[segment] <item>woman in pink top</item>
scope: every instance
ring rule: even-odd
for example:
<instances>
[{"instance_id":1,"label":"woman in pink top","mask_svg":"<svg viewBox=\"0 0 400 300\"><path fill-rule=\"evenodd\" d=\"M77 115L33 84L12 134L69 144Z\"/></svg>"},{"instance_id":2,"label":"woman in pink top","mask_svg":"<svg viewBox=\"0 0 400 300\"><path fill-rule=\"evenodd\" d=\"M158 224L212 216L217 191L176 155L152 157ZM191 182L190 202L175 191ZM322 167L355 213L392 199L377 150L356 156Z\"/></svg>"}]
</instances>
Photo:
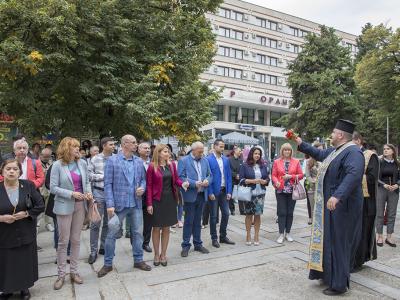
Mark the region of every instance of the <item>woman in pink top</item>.
<instances>
[{"instance_id":1,"label":"woman in pink top","mask_svg":"<svg viewBox=\"0 0 400 300\"><path fill-rule=\"evenodd\" d=\"M189 184L188 181L184 183L179 179L175 163L173 161L169 162L170 151L167 145L163 144L158 144L154 150L153 157L146 174L146 191L147 211L152 217L152 223L153 227L152 234L152 238L154 253L154 266L158 265L167 266L167 260L166 253L169 241L170 227L177 223L177 205L178 193L177 186L187 188ZM161 255L160 252L160 231L161 233Z\"/></svg>"}]
</instances>

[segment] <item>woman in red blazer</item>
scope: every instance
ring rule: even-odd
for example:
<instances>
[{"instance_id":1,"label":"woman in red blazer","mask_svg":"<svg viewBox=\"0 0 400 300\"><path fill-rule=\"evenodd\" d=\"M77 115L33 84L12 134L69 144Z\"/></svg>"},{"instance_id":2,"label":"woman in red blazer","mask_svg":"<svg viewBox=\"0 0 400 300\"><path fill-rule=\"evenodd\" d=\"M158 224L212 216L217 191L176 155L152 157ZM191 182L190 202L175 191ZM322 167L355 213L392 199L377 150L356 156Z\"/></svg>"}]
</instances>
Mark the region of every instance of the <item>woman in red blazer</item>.
<instances>
[{"instance_id":1,"label":"woman in red blazer","mask_svg":"<svg viewBox=\"0 0 400 300\"><path fill-rule=\"evenodd\" d=\"M293 214L296 202L292 198L293 186L296 181L300 181L303 177L303 173L298 159L292 158L293 151L292 146L288 143L286 143L281 146L280 153L280 158L274 161L272 173L272 181L276 191L277 207L277 211L280 237L279 235L277 242L281 244L285 238L290 242L293 242L293 238L290 236L290 232L293 221Z\"/></svg>"},{"instance_id":2,"label":"woman in red blazer","mask_svg":"<svg viewBox=\"0 0 400 300\"><path fill-rule=\"evenodd\" d=\"M158 144L154 150L153 157L146 174L146 191L147 211L152 217L152 239L154 251L154 260L153 264L156 266L160 265L167 266L167 260L166 253L169 241L170 227L178 223L177 217L178 191L177 186L187 189L189 182L183 182L179 179L175 163L169 162L170 152L169 147L164 144ZM161 255L160 252L160 236L161 238Z\"/></svg>"}]
</instances>

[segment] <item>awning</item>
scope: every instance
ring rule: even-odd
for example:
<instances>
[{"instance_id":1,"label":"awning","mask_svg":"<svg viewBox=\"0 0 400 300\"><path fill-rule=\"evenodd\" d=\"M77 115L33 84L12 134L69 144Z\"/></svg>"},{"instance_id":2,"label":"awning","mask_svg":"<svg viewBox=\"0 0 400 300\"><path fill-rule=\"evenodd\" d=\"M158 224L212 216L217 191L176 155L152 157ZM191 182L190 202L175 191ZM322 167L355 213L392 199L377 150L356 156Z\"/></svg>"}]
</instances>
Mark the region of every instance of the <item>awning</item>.
<instances>
[{"instance_id":1,"label":"awning","mask_svg":"<svg viewBox=\"0 0 400 300\"><path fill-rule=\"evenodd\" d=\"M220 138L227 144L235 144L254 145L258 145L260 141L258 139L236 132L231 132L231 133L224 135ZM214 139L210 141L211 143L216 140Z\"/></svg>"}]
</instances>

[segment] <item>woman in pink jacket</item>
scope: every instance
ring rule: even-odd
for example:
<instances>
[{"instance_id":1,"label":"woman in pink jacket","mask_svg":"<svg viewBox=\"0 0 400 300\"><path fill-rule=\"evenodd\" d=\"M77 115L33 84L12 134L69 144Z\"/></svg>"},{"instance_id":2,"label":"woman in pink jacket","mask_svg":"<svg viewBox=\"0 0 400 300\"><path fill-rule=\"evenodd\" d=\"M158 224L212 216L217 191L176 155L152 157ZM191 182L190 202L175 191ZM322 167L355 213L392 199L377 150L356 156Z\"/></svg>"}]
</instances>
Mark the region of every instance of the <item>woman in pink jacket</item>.
<instances>
[{"instance_id":1,"label":"woman in pink jacket","mask_svg":"<svg viewBox=\"0 0 400 300\"><path fill-rule=\"evenodd\" d=\"M286 237L287 242L293 242L293 238L290 236L290 232L293 221L293 214L296 202L297 201L292 200L293 186L295 182L300 181L303 177L303 172L299 160L292 158L293 152L293 147L288 143L286 143L281 146L280 153L280 158L274 161L272 173L272 181L276 191L278 221L279 227L279 236L277 242L281 245Z\"/></svg>"},{"instance_id":2,"label":"woman in pink jacket","mask_svg":"<svg viewBox=\"0 0 400 300\"><path fill-rule=\"evenodd\" d=\"M153 157L146 174L146 191L147 211L152 217L152 239L154 251L154 260L153 264L156 266L160 265L167 266L167 260L166 253L169 241L170 227L178 223L177 217L178 191L177 186L187 189L189 182L183 182L179 179L175 163L169 161L170 151L167 145L163 144L158 144L154 150ZM161 255L160 252L160 237L161 239Z\"/></svg>"}]
</instances>

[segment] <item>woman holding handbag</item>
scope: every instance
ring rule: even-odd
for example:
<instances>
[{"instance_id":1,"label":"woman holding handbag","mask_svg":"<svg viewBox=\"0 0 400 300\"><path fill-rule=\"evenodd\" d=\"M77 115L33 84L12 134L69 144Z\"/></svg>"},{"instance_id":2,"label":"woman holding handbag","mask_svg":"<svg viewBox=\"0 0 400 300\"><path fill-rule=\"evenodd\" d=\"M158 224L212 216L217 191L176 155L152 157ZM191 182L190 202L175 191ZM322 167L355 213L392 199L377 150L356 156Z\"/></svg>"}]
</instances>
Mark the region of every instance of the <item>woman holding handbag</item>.
<instances>
[{"instance_id":1,"label":"woman holding handbag","mask_svg":"<svg viewBox=\"0 0 400 300\"><path fill-rule=\"evenodd\" d=\"M252 244L251 237L251 226L254 221L254 245L259 246L259 233L261 222L261 216L263 212L266 187L269 183L269 165L261 159L262 155L262 149L254 147L250 150L245 163L240 166L239 177L240 185L245 184L246 186L251 188L252 194L248 199L240 198L239 196L239 209L241 215L245 215L246 235L246 245L250 246Z\"/></svg>"},{"instance_id":2,"label":"woman holding handbag","mask_svg":"<svg viewBox=\"0 0 400 300\"><path fill-rule=\"evenodd\" d=\"M296 202L293 199L293 188L303 177L303 172L299 160L292 157L293 153L293 147L288 143L286 143L281 146L280 153L280 158L274 161L272 175L272 181L276 191L278 221L279 227L279 236L276 243L282 244L285 238L289 242L293 242L293 238L290 236L290 232L293 221L293 214Z\"/></svg>"},{"instance_id":3,"label":"woman holding handbag","mask_svg":"<svg viewBox=\"0 0 400 300\"><path fill-rule=\"evenodd\" d=\"M19 179L23 170L21 164L15 159L10 159L5 161L1 167L1 174L4 178L4 182L0 182L0 288L1 294L0 299L6 299L12 296L13 293L19 291L22 299L30 299L30 294L29 290L38 279L38 262L36 238L36 222L35 220L40 213L44 211L44 203L42 198L31 181Z\"/></svg>"}]
</instances>

